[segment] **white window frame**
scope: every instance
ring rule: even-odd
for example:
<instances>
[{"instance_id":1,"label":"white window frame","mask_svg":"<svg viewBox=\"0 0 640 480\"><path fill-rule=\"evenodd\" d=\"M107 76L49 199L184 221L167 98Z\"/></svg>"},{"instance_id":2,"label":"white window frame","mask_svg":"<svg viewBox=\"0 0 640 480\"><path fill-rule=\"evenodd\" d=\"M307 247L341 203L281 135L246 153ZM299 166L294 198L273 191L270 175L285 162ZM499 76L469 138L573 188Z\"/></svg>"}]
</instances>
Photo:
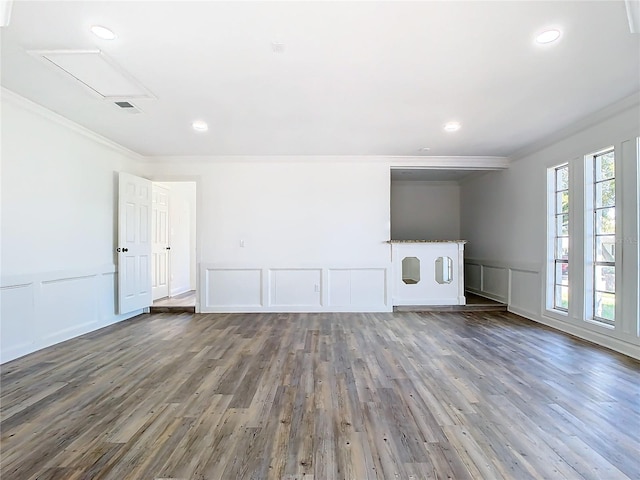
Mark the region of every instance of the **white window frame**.
<instances>
[{"instance_id":1,"label":"white window frame","mask_svg":"<svg viewBox=\"0 0 640 480\"><path fill-rule=\"evenodd\" d=\"M597 211L603 207L596 207L596 185L603 182L596 180L596 158L610 152L614 152L614 160L615 202L613 206L618 210L617 206L619 194L616 178L618 171L618 153L612 145L585 156L584 170L585 174L585 200L584 245L584 302L585 320L607 328L615 328L615 321L617 317L617 307L618 301L617 294L614 310L614 320L597 316L595 304L596 300L596 277L595 272L597 266L613 266L615 270L616 281L620 270L619 263L619 255L616 255L616 261L610 262L598 261L596 257L596 241L598 236L603 236L596 232L596 219ZM618 240L619 219L616 217L615 238L614 243ZM613 288L615 296L617 288Z\"/></svg>"},{"instance_id":2,"label":"white window frame","mask_svg":"<svg viewBox=\"0 0 640 480\"><path fill-rule=\"evenodd\" d=\"M557 280L556 275L558 263L570 264L570 258L562 259L556 258L556 244L558 238L563 238L564 236L558 235L557 222L558 211L557 198L559 192L566 191L569 196L569 210L567 213L569 216L571 208L571 173L569 161L547 168L547 270L546 307L547 311L566 316L569 314L569 306L565 309L556 305L556 286L560 285ZM563 168L567 168L567 189L558 190L557 183L557 171ZM569 252L571 252L571 231L569 230L567 237L569 245ZM571 285L569 280L567 286Z\"/></svg>"}]
</instances>

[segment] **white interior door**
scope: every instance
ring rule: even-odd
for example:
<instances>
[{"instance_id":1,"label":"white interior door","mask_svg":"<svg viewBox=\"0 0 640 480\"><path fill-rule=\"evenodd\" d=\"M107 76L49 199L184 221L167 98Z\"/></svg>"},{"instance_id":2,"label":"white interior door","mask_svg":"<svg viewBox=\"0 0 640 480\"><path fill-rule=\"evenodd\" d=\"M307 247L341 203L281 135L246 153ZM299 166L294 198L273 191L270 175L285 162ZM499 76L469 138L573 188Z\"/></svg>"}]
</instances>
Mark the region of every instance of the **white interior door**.
<instances>
[{"instance_id":1,"label":"white interior door","mask_svg":"<svg viewBox=\"0 0 640 480\"><path fill-rule=\"evenodd\" d=\"M152 192L152 299L155 300L169 296L169 257L170 253L169 238L169 229L168 225L169 217L169 189L153 183Z\"/></svg>"},{"instance_id":2,"label":"white interior door","mask_svg":"<svg viewBox=\"0 0 640 480\"><path fill-rule=\"evenodd\" d=\"M144 308L150 306L152 302L151 280L151 203L152 183L148 180L125 173L119 172L118 245L118 309L121 314Z\"/></svg>"}]
</instances>

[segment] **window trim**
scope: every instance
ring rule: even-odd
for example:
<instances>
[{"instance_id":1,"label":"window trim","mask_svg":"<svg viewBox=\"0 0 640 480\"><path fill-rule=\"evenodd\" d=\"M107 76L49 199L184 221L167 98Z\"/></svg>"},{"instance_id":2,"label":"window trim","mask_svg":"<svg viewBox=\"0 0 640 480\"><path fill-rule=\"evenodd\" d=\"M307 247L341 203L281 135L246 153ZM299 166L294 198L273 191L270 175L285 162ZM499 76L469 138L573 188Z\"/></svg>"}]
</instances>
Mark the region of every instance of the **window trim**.
<instances>
[{"instance_id":1,"label":"window trim","mask_svg":"<svg viewBox=\"0 0 640 480\"><path fill-rule=\"evenodd\" d=\"M562 215L570 215L570 206L566 213L562 212L558 212L558 194L566 191L569 198L568 203L571 204L570 195L571 190L570 169L570 165L567 161L562 163L548 167L547 172L547 275L546 310L563 316L568 316L570 307L570 302L568 302L567 308L563 308L559 303L556 295L557 287L569 287L570 281L565 286L557 277L557 265L564 264L569 266L570 262L569 256L562 258L557 258L557 245L558 239L566 238L569 246L567 252L571 252L571 233L569 230L569 223L567 223L567 235L559 235L558 226L558 217ZM565 189L558 189L558 171L564 168L567 168L567 184Z\"/></svg>"},{"instance_id":2,"label":"window trim","mask_svg":"<svg viewBox=\"0 0 640 480\"><path fill-rule=\"evenodd\" d=\"M613 208L616 213L617 198L616 185L616 156L615 147L611 146L597 152L593 153L588 156L591 163L590 174L591 172L591 182L589 182L591 190L591 201L589 210L591 211L590 234L590 247L587 251L591 252L590 267L586 269L590 271L590 288L588 289L590 305L590 312L589 319L596 323L612 327L615 326L616 318L615 300L614 303L613 319L610 319L596 315L596 293L614 294L614 300L616 296L616 286L612 292L597 289L596 272L598 267L614 267L614 279L617 271L616 265L617 261L599 261L597 255L598 238L605 236L614 236L614 246L617 239L616 226L613 233L604 234L597 232L598 220L598 212L607 208ZM610 205L598 207L597 196L597 188L598 184L614 180L614 201L613 206ZM598 180L597 170L597 158L610 153L614 154L613 164L614 172L613 177L605 179Z\"/></svg>"}]
</instances>

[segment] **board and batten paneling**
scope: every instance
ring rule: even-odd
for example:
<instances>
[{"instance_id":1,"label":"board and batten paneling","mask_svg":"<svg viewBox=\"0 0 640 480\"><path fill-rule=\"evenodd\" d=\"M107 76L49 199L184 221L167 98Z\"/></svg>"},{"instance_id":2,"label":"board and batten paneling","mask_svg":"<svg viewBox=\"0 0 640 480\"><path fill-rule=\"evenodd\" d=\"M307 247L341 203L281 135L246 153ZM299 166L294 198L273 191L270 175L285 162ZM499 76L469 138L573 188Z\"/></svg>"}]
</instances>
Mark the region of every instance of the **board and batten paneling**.
<instances>
[{"instance_id":1,"label":"board and batten paneling","mask_svg":"<svg viewBox=\"0 0 640 480\"><path fill-rule=\"evenodd\" d=\"M493 261L488 261L465 258L464 262L465 266L465 290L469 291L500 302L507 303L509 298L509 280L510 270L508 265Z\"/></svg>"},{"instance_id":2,"label":"board and batten paneling","mask_svg":"<svg viewBox=\"0 0 640 480\"><path fill-rule=\"evenodd\" d=\"M482 267L482 291L488 296L497 300L505 302L508 298L508 281L509 269L502 266L484 265Z\"/></svg>"},{"instance_id":3,"label":"board and batten paneling","mask_svg":"<svg viewBox=\"0 0 640 480\"><path fill-rule=\"evenodd\" d=\"M313 269L305 268L297 268L293 269L271 269L269 273L269 291L270 305L276 307L284 307L291 306L317 308L321 307L321 301L320 288L322 271L318 268Z\"/></svg>"},{"instance_id":4,"label":"board and batten paneling","mask_svg":"<svg viewBox=\"0 0 640 480\"><path fill-rule=\"evenodd\" d=\"M390 266L370 267L316 267L312 266L267 268L241 265L202 264L200 270L202 291L200 301L200 309L201 313L226 312L294 312L347 311L384 312L393 310L389 298L389 274Z\"/></svg>"},{"instance_id":5,"label":"board and batten paneling","mask_svg":"<svg viewBox=\"0 0 640 480\"><path fill-rule=\"evenodd\" d=\"M512 312L529 317L538 313L542 304L541 291L542 278L539 271L532 270L524 268L511 268L509 282L509 303Z\"/></svg>"},{"instance_id":6,"label":"board and batten paneling","mask_svg":"<svg viewBox=\"0 0 640 480\"><path fill-rule=\"evenodd\" d=\"M512 264L503 262L465 258L465 289L473 293L505 303L516 313L521 312L535 313L540 311L540 276L541 268L534 264Z\"/></svg>"},{"instance_id":7,"label":"board and batten paneling","mask_svg":"<svg viewBox=\"0 0 640 480\"><path fill-rule=\"evenodd\" d=\"M116 315L116 282L114 265L105 265L74 271L19 275L3 277L0 286L0 302L2 319L0 364L27 354L142 313L141 310L122 315Z\"/></svg>"},{"instance_id":8,"label":"board and batten paneling","mask_svg":"<svg viewBox=\"0 0 640 480\"><path fill-rule=\"evenodd\" d=\"M387 302L387 270L383 268L365 268L361 269L328 269L329 301L329 307L370 307L378 305L382 306L386 306Z\"/></svg>"},{"instance_id":9,"label":"board and batten paneling","mask_svg":"<svg viewBox=\"0 0 640 480\"><path fill-rule=\"evenodd\" d=\"M201 311L206 312L219 307L225 308L258 308L262 306L262 270L258 268L217 268L204 266L202 282L203 296Z\"/></svg>"},{"instance_id":10,"label":"board and batten paneling","mask_svg":"<svg viewBox=\"0 0 640 480\"><path fill-rule=\"evenodd\" d=\"M98 276L103 272L97 272L85 275L72 276L40 281L40 297L37 305L39 314L37 318L36 327L41 333L45 341L59 341L67 339L70 332L85 330L91 325L98 321ZM52 316L59 320L54 323L49 321Z\"/></svg>"},{"instance_id":11,"label":"board and batten paneling","mask_svg":"<svg viewBox=\"0 0 640 480\"><path fill-rule=\"evenodd\" d=\"M2 319L0 341L1 363L13 359L35 350L36 339L34 334L35 330L34 282L26 279L7 283L0 288L0 313Z\"/></svg>"}]
</instances>

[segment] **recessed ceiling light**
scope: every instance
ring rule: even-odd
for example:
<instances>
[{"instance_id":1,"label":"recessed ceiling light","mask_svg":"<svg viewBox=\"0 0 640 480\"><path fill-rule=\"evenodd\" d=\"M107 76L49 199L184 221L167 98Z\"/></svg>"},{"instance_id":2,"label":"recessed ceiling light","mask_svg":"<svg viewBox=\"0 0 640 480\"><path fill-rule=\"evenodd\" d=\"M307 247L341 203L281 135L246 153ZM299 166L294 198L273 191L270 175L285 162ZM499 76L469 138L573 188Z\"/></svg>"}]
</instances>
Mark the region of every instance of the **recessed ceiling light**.
<instances>
[{"instance_id":1,"label":"recessed ceiling light","mask_svg":"<svg viewBox=\"0 0 640 480\"><path fill-rule=\"evenodd\" d=\"M197 120L192 123L192 125L193 129L199 132L204 132L208 130L208 126L207 123L201 120Z\"/></svg>"},{"instance_id":2,"label":"recessed ceiling light","mask_svg":"<svg viewBox=\"0 0 640 480\"><path fill-rule=\"evenodd\" d=\"M461 128L461 124L459 122L455 121L449 121L451 122L447 122L444 126L444 130L448 132L453 132L457 131Z\"/></svg>"},{"instance_id":3,"label":"recessed ceiling light","mask_svg":"<svg viewBox=\"0 0 640 480\"><path fill-rule=\"evenodd\" d=\"M560 30L553 28L555 29L548 29L544 31L537 35L535 41L539 44L548 44L556 41L560 38L561 34Z\"/></svg>"},{"instance_id":4,"label":"recessed ceiling light","mask_svg":"<svg viewBox=\"0 0 640 480\"><path fill-rule=\"evenodd\" d=\"M109 29L103 26L97 25L93 25L90 29L93 34L102 39L107 40L113 40L117 37L115 33Z\"/></svg>"}]
</instances>

